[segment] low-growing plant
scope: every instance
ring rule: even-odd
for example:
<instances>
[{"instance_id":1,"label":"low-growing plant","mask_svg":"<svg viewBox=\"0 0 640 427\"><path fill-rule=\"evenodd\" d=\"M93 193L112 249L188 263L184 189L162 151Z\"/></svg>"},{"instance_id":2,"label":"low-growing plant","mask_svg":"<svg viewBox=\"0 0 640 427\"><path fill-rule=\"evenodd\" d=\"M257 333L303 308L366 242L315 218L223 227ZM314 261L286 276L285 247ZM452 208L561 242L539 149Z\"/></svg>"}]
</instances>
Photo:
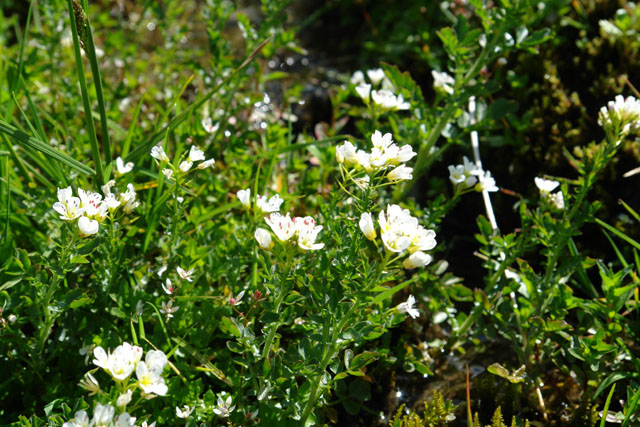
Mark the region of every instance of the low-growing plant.
<instances>
[{"instance_id":1,"label":"low-growing plant","mask_svg":"<svg viewBox=\"0 0 640 427\"><path fill-rule=\"evenodd\" d=\"M482 165L479 132L496 132L496 124L514 109L507 99L491 99L501 83L486 70L508 51L534 54L551 33L547 28L530 33L528 25L541 19L530 1L469 2L469 7L445 14L454 24L437 30L446 57L433 72L435 99L429 103L412 77L391 63L341 76L331 90L331 123L313 124L314 135L295 131L292 104L303 105L300 85L282 89L280 107L272 102L266 86L289 75L276 69L278 56L302 52L286 14L289 1L262 0L257 20L232 2L222 1L118 4L107 14L85 0L32 1L16 45L0 54L1 111L0 195L2 230L0 278L0 343L4 368L0 380L1 418L17 425L261 425L320 425L338 421L335 407L355 416L367 412L377 367L415 371L426 378L437 375L441 355L463 358L469 349L496 343L504 350L482 368L508 382L514 404L502 407L498 391L490 425L503 426L502 408L524 420L534 407L549 421L550 370L584 390L573 418L593 423L602 391L622 381L630 385L617 417L630 424L638 403L637 330L639 243L597 217L599 203L589 198L598 176L637 131L640 123L640 100L618 96L597 116L605 139L565 154L575 176L536 178L540 199L517 198L520 228L503 235L491 203L502 183ZM447 272L447 251L455 244L442 238L448 216L476 194L482 194L487 216L477 216L479 252L486 274L482 286ZM436 393L422 415L395 413L393 425L445 425L454 418L455 406ZM593 259L580 236L594 222L605 229L614 254L612 263ZM405 336L397 347L390 346L391 329L420 330L424 324L439 324L444 336L427 344ZM455 145L467 156L438 176L444 154ZM197 60L185 54L199 24L206 40L193 48ZM131 41L141 32L155 40L138 52ZM468 422L480 426L480 414L472 418L468 399ZM630 244L620 250L610 233ZM234 46L230 26L241 30ZM600 417L606 419L614 388ZM16 24L2 17L0 29ZM483 147L486 165L495 162Z\"/></svg>"}]
</instances>

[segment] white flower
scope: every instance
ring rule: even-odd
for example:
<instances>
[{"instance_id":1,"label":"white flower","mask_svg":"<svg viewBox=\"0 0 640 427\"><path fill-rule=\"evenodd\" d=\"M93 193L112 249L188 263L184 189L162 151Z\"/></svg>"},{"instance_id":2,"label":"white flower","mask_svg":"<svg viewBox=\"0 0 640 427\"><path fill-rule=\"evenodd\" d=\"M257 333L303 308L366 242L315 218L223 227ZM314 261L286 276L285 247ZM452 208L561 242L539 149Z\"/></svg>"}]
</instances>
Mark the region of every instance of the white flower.
<instances>
[{"instance_id":1,"label":"white flower","mask_svg":"<svg viewBox=\"0 0 640 427\"><path fill-rule=\"evenodd\" d=\"M11 324L15 323L17 320L17 316L14 314L10 314L7 319Z\"/></svg>"},{"instance_id":2,"label":"white flower","mask_svg":"<svg viewBox=\"0 0 640 427\"><path fill-rule=\"evenodd\" d=\"M361 84L357 86L356 85L355 89L358 95L363 101L366 105L368 105L370 101L371 97L371 85L369 84Z\"/></svg>"},{"instance_id":3,"label":"white flower","mask_svg":"<svg viewBox=\"0 0 640 427\"><path fill-rule=\"evenodd\" d=\"M210 167L213 168L215 164L215 159L213 158L209 159L208 159L200 163L197 168L201 170L205 169Z\"/></svg>"},{"instance_id":4,"label":"white flower","mask_svg":"<svg viewBox=\"0 0 640 427\"><path fill-rule=\"evenodd\" d=\"M142 354L142 348L128 344L125 342L116 348L113 353L109 354L106 363L106 367L97 364L95 359L93 362L102 367L114 378L121 381L127 379L135 369L136 364L140 361ZM100 361L99 357L104 357L101 353L105 353L99 346L94 352L94 356ZM103 352L98 352L100 348Z\"/></svg>"},{"instance_id":5,"label":"white flower","mask_svg":"<svg viewBox=\"0 0 640 427\"><path fill-rule=\"evenodd\" d=\"M178 306L173 307L173 302L171 299L168 303L162 302L161 304L161 308L159 311L163 314L169 319L173 317L173 313L177 312L179 308Z\"/></svg>"},{"instance_id":6,"label":"white flower","mask_svg":"<svg viewBox=\"0 0 640 427\"><path fill-rule=\"evenodd\" d=\"M251 200L251 192L250 188L248 188L244 190L239 190L236 195L237 195L238 200L240 201L244 208L248 209L250 208Z\"/></svg>"},{"instance_id":7,"label":"white flower","mask_svg":"<svg viewBox=\"0 0 640 427\"><path fill-rule=\"evenodd\" d=\"M466 156L463 156L463 165L466 177L481 175L482 171L475 163L470 161Z\"/></svg>"},{"instance_id":8,"label":"white flower","mask_svg":"<svg viewBox=\"0 0 640 427\"><path fill-rule=\"evenodd\" d=\"M449 165L448 168L450 174L449 177L450 180L454 185L459 184L465 181L466 179L464 167L463 165Z\"/></svg>"},{"instance_id":9,"label":"white flower","mask_svg":"<svg viewBox=\"0 0 640 427\"><path fill-rule=\"evenodd\" d=\"M189 417L192 412L194 408L190 408L188 405L184 405L182 410L177 405L176 410L176 416L183 419Z\"/></svg>"},{"instance_id":10,"label":"white flower","mask_svg":"<svg viewBox=\"0 0 640 427\"><path fill-rule=\"evenodd\" d=\"M432 76L434 80L433 87L434 85L434 89L442 91L449 94L454 94L455 79L451 76L445 72L440 72L432 69Z\"/></svg>"},{"instance_id":11,"label":"white flower","mask_svg":"<svg viewBox=\"0 0 640 427\"><path fill-rule=\"evenodd\" d=\"M404 101L402 95L395 96L391 91L387 90L371 90L371 98L375 104L379 107L384 110L407 110L410 108L410 104Z\"/></svg>"},{"instance_id":12,"label":"white flower","mask_svg":"<svg viewBox=\"0 0 640 427\"><path fill-rule=\"evenodd\" d=\"M176 270L181 279L186 280L189 282L193 281L192 275L193 273L193 269L187 270L182 269L179 265Z\"/></svg>"},{"instance_id":13,"label":"white flower","mask_svg":"<svg viewBox=\"0 0 640 427\"><path fill-rule=\"evenodd\" d=\"M162 283L162 288L166 294L170 295L174 293L176 290L176 289L169 278L168 277L163 285Z\"/></svg>"},{"instance_id":14,"label":"white flower","mask_svg":"<svg viewBox=\"0 0 640 427\"><path fill-rule=\"evenodd\" d=\"M85 216L82 216L78 221L78 226L80 233L83 237L87 237L93 235L97 233L99 229L99 224L97 220L92 220Z\"/></svg>"},{"instance_id":15,"label":"white flower","mask_svg":"<svg viewBox=\"0 0 640 427\"><path fill-rule=\"evenodd\" d=\"M95 219L101 222L106 217L108 210L107 205L103 203L102 196L98 193L90 191L85 191L82 189L78 189L78 192L82 207L84 211L84 215L91 219Z\"/></svg>"},{"instance_id":16,"label":"white flower","mask_svg":"<svg viewBox=\"0 0 640 427\"><path fill-rule=\"evenodd\" d=\"M116 427L131 427L135 426L136 417L131 417L128 413L124 412L116 417L115 426Z\"/></svg>"},{"instance_id":17,"label":"white flower","mask_svg":"<svg viewBox=\"0 0 640 427\"><path fill-rule=\"evenodd\" d=\"M271 237L270 233L266 230L261 228L257 228L254 234L254 236L258 243L261 248L266 250L270 250L274 244Z\"/></svg>"},{"instance_id":18,"label":"white flower","mask_svg":"<svg viewBox=\"0 0 640 427\"><path fill-rule=\"evenodd\" d=\"M159 270L157 272L158 277L161 277L166 271L168 267L167 264L163 264Z\"/></svg>"},{"instance_id":19,"label":"white flower","mask_svg":"<svg viewBox=\"0 0 640 427\"><path fill-rule=\"evenodd\" d=\"M256 205L258 209L261 213L270 213L279 211L279 210L284 200L277 194L268 199L264 196L258 195L256 199Z\"/></svg>"},{"instance_id":20,"label":"white flower","mask_svg":"<svg viewBox=\"0 0 640 427\"><path fill-rule=\"evenodd\" d=\"M367 239L371 240L375 240L377 235L373 221L371 213L367 212L363 212L361 216L359 223L359 227Z\"/></svg>"},{"instance_id":21,"label":"white flower","mask_svg":"<svg viewBox=\"0 0 640 427\"><path fill-rule=\"evenodd\" d=\"M95 359L94 358L93 363L97 366L107 370L108 360L109 356L101 346L97 346L93 351Z\"/></svg>"},{"instance_id":22,"label":"white flower","mask_svg":"<svg viewBox=\"0 0 640 427\"><path fill-rule=\"evenodd\" d=\"M357 178L353 179L354 183L360 188L364 190L365 189L369 187L370 182L370 178L367 174L366 176L359 178Z\"/></svg>"},{"instance_id":23,"label":"white flower","mask_svg":"<svg viewBox=\"0 0 640 427\"><path fill-rule=\"evenodd\" d=\"M87 372L84 378L80 381L78 385L89 392L89 395L93 395L101 391L99 383L91 373Z\"/></svg>"},{"instance_id":24,"label":"white flower","mask_svg":"<svg viewBox=\"0 0 640 427\"><path fill-rule=\"evenodd\" d=\"M111 194L111 188L115 186L115 180L109 180L105 185L101 186L101 189L105 196L105 197Z\"/></svg>"},{"instance_id":25,"label":"white flower","mask_svg":"<svg viewBox=\"0 0 640 427\"><path fill-rule=\"evenodd\" d=\"M138 362L136 369L136 375L138 379L138 384L145 393L161 395L165 395L167 393L168 389L161 374L168 361L166 356L162 351L156 350L152 350L148 352L144 362Z\"/></svg>"},{"instance_id":26,"label":"white flower","mask_svg":"<svg viewBox=\"0 0 640 427\"><path fill-rule=\"evenodd\" d=\"M412 254L418 251L429 250L434 248L436 244L434 230L428 230L421 226L416 218L412 217L407 209L403 209L397 205L387 205L387 211L381 211L378 220L381 231L381 238L386 249L392 252L401 253L408 250ZM411 260L415 260L421 255L417 255Z\"/></svg>"},{"instance_id":27,"label":"white flower","mask_svg":"<svg viewBox=\"0 0 640 427\"><path fill-rule=\"evenodd\" d=\"M379 68L375 69L367 70L367 75L373 86L378 86L382 81L385 77L385 73L384 72L381 68Z\"/></svg>"},{"instance_id":28,"label":"white flower","mask_svg":"<svg viewBox=\"0 0 640 427\"><path fill-rule=\"evenodd\" d=\"M358 85L366 83L365 82L364 74L362 71L358 70L354 72L354 73L350 79L350 83L354 85Z\"/></svg>"},{"instance_id":29,"label":"white flower","mask_svg":"<svg viewBox=\"0 0 640 427\"><path fill-rule=\"evenodd\" d=\"M349 141L345 141L344 143L336 148L336 159L338 163L346 163L347 165L352 164L358 164L358 158L355 146Z\"/></svg>"},{"instance_id":30,"label":"white flower","mask_svg":"<svg viewBox=\"0 0 640 427\"><path fill-rule=\"evenodd\" d=\"M396 181L405 180L409 180L413 178L412 173L413 169L409 167L402 165L398 166L387 175L387 179L392 182Z\"/></svg>"},{"instance_id":31,"label":"white flower","mask_svg":"<svg viewBox=\"0 0 640 427\"><path fill-rule=\"evenodd\" d=\"M217 415L223 417L229 417L231 413L235 407L235 405L232 405L232 398L229 394L223 401L222 394L217 396L217 407L213 408L213 412Z\"/></svg>"},{"instance_id":32,"label":"white flower","mask_svg":"<svg viewBox=\"0 0 640 427\"><path fill-rule=\"evenodd\" d=\"M200 161L205 159L205 156L203 151L198 147L194 145L192 145L190 149L189 154L187 160L190 162Z\"/></svg>"},{"instance_id":33,"label":"white flower","mask_svg":"<svg viewBox=\"0 0 640 427\"><path fill-rule=\"evenodd\" d=\"M124 407L131 402L132 398L132 391L133 390L129 389L124 393L122 394L117 398L116 405L119 407Z\"/></svg>"},{"instance_id":34,"label":"white flower","mask_svg":"<svg viewBox=\"0 0 640 427\"><path fill-rule=\"evenodd\" d=\"M188 172L191 168L193 164L193 162L189 161L182 161L179 165L179 167L180 171L184 172Z\"/></svg>"},{"instance_id":35,"label":"white flower","mask_svg":"<svg viewBox=\"0 0 640 427\"><path fill-rule=\"evenodd\" d=\"M113 193L109 193L105 198L103 203L107 208L108 211L112 213L121 205L121 201L117 199L115 195Z\"/></svg>"},{"instance_id":36,"label":"white flower","mask_svg":"<svg viewBox=\"0 0 640 427\"><path fill-rule=\"evenodd\" d=\"M62 427L90 427L90 421L87 412L83 410L80 410L75 413L73 420L64 423Z\"/></svg>"},{"instance_id":37,"label":"white flower","mask_svg":"<svg viewBox=\"0 0 640 427\"><path fill-rule=\"evenodd\" d=\"M125 164L123 159L119 156L116 160L116 171L118 176L124 175L132 170L134 165L132 162L128 162Z\"/></svg>"},{"instance_id":38,"label":"white flower","mask_svg":"<svg viewBox=\"0 0 640 427\"><path fill-rule=\"evenodd\" d=\"M123 211L128 214L132 212L135 208L139 206L140 202L136 200L136 194L134 186L130 183L129 183L125 192L120 194L120 199L123 204Z\"/></svg>"},{"instance_id":39,"label":"white flower","mask_svg":"<svg viewBox=\"0 0 640 427\"><path fill-rule=\"evenodd\" d=\"M58 188L57 192L58 202L54 203L53 209L60 214L60 219L69 221L74 220L83 214L84 210L81 206L81 200L77 197L72 196L72 189L70 186L63 189Z\"/></svg>"},{"instance_id":40,"label":"white flower","mask_svg":"<svg viewBox=\"0 0 640 427\"><path fill-rule=\"evenodd\" d=\"M143 421L143 422L140 427L155 427L156 423L155 420L153 423L149 424L147 424L147 421Z\"/></svg>"},{"instance_id":41,"label":"white flower","mask_svg":"<svg viewBox=\"0 0 640 427\"><path fill-rule=\"evenodd\" d=\"M265 216L265 220L275 234L278 239L283 242L288 240L296 233L296 228L294 222L290 217L288 212L285 217L279 213L275 212L266 217Z\"/></svg>"},{"instance_id":42,"label":"white flower","mask_svg":"<svg viewBox=\"0 0 640 427\"><path fill-rule=\"evenodd\" d=\"M152 148L150 153L152 157L160 161L161 162L167 162L170 160L169 159L161 145L157 145Z\"/></svg>"},{"instance_id":43,"label":"white flower","mask_svg":"<svg viewBox=\"0 0 640 427\"><path fill-rule=\"evenodd\" d=\"M431 256L420 251L416 251L404 260L403 261L403 268L408 269L419 268L427 265L431 262L432 258Z\"/></svg>"},{"instance_id":44,"label":"white flower","mask_svg":"<svg viewBox=\"0 0 640 427\"><path fill-rule=\"evenodd\" d=\"M397 147L395 144L391 144L387 149L385 153L387 157L387 163L390 165L396 165L407 162L417 155L413 150L413 148L409 145L405 145L401 147Z\"/></svg>"},{"instance_id":45,"label":"white flower","mask_svg":"<svg viewBox=\"0 0 640 427\"><path fill-rule=\"evenodd\" d=\"M113 417L115 413L115 409L109 405L105 405L97 404L97 405L94 411L94 416L90 426L101 427L110 427Z\"/></svg>"},{"instance_id":46,"label":"white flower","mask_svg":"<svg viewBox=\"0 0 640 427\"><path fill-rule=\"evenodd\" d=\"M416 318L420 315L418 309L414 308L413 307L415 303L415 298L411 295L410 295L407 300L407 301L400 304L396 307L399 313L408 313L412 318Z\"/></svg>"},{"instance_id":47,"label":"white flower","mask_svg":"<svg viewBox=\"0 0 640 427\"><path fill-rule=\"evenodd\" d=\"M379 149L380 151L385 152L393 143L393 138L391 133L387 133L383 135L379 130L375 130L371 137L371 140L374 147Z\"/></svg>"},{"instance_id":48,"label":"white flower","mask_svg":"<svg viewBox=\"0 0 640 427\"><path fill-rule=\"evenodd\" d=\"M499 190L499 189L496 185L494 178L491 177L491 173L488 171L486 171L484 176L479 174L479 182L475 186L475 190L479 192L485 191L490 192L495 192Z\"/></svg>"},{"instance_id":49,"label":"white flower","mask_svg":"<svg viewBox=\"0 0 640 427\"><path fill-rule=\"evenodd\" d=\"M617 95L613 101L608 102L607 106L601 108L598 117L598 124L606 128L618 128L624 134L634 131L640 127L640 100L630 96L625 98L621 95Z\"/></svg>"},{"instance_id":50,"label":"white flower","mask_svg":"<svg viewBox=\"0 0 640 427\"><path fill-rule=\"evenodd\" d=\"M323 226L317 226L313 227L303 228L297 231L298 235L298 245L301 249L306 250L318 250L324 248L324 243L315 243L319 232L322 230Z\"/></svg>"},{"instance_id":51,"label":"white flower","mask_svg":"<svg viewBox=\"0 0 640 427\"><path fill-rule=\"evenodd\" d=\"M549 201L555 209L560 210L564 210L564 201L563 194L561 191L553 194L549 195Z\"/></svg>"},{"instance_id":52,"label":"white flower","mask_svg":"<svg viewBox=\"0 0 640 427\"><path fill-rule=\"evenodd\" d=\"M207 118L202 119L201 123L205 131L209 133L214 133L218 130L219 126L219 122L214 125L211 118L207 116Z\"/></svg>"},{"instance_id":53,"label":"white flower","mask_svg":"<svg viewBox=\"0 0 640 427\"><path fill-rule=\"evenodd\" d=\"M173 170L169 168L163 168L162 171L163 175L167 178L165 179L171 179L171 178L173 174Z\"/></svg>"},{"instance_id":54,"label":"white flower","mask_svg":"<svg viewBox=\"0 0 640 427\"><path fill-rule=\"evenodd\" d=\"M541 194L548 194L559 186L561 184L557 181L544 179L545 178L535 177L534 182L535 180L535 184L538 188Z\"/></svg>"},{"instance_id":55,"label":"white flower","mask_svg":"<svg viewBox=\"0 0 640 427\"><path fill-rule=\"evenodd\" d=\"M434 231L426 229L422 226L418 225L411 233L410 237L411 241L410 247L408 249L409 252L413 254L417 251L421 251L430 250L434 248L437 243L435 239L436 235Z\"/></svg>"}]
</instances>

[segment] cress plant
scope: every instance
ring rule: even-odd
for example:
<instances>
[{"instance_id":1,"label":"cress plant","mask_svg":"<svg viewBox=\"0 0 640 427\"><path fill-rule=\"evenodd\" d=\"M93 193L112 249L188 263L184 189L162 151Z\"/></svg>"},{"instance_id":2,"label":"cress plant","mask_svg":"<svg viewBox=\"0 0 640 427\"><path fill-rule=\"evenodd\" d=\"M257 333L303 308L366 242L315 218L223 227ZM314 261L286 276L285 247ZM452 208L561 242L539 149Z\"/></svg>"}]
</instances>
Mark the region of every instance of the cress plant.
<instances>
[{"instance_id":1,"label":"cress plant","mask_svg":"<svg viewBox=\"0 0 640 427\"><path fill-rule=\"evenodd\" d=\"M0 323L2 422L25 426L278 425L321 425L340 422L336 407L353 416L366 412L376 375L384 368L437 376L441 353L458 358L487 340L509 350L483 369L509 382L508 392L518 397L510 412L532 406L549 422L544 385L552 368L584 389L579 406L585 423L613 416L630 425L640 397L637 323L639 243L597 217L599 203L589 197L600 173L615 158L624 141L634 139L640 123L640 100L620 95L601 109L597 119L605 138L565 156L575 171L573 177L548 177L542 169L534 182L539 198L517 198L521 229L502 234L491 201L505 185L482 165L495 163L478 134L498 132L497 123L512 112L508 100L492 98L503 82L501 75L486 72L508 53L533 54L553 34L547 29L533 30L544 17L531 1L470 2L459 14L445 13L451 24L437 30L443 55L429 58L434 96L427 99L410 75L389 63L339 76L330 89L332 123L313 124L313 134L294 130L293 105L302 105L302 84L282 84L282 101L277 108L267 93L268 84L288 76L268 65L285 53L302 52L286 14L289 1L263 0L257 24L231 1L142 3L127 13L119 2L109 13L84 1L30 2L24 27L0 13L0 216L1 220ZM447 216L467 197L482 197L487 217L472 211L469 220L477 218L479 254L486 272L482 285L447 272L447 242L439 237ZM611 244L611 260L594 260L578 239L588 223L600 224ZM411 341L405 329L431 323L441 325L447 337L427 343ZM628 387L616 415L607 414L617 383ZM460 164L444 165L442 159L454 148L464 153ZM390 329L403 327L399 346L390 346ZM10 45L5 34L16 28L17 44ZM630 245L619 248L611 234ZM196 30L207 38L193 42Z\"/></svg>"}]
</instances>

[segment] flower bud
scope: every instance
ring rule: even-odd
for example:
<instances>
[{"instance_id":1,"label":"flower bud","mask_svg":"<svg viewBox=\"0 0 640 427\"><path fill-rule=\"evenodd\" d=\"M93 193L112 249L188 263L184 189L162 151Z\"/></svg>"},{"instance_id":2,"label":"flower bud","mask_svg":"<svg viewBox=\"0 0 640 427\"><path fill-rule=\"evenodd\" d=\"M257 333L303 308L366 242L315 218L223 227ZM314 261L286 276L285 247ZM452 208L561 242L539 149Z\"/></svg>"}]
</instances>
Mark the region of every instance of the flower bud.
<instances>
[{"instance_id":1,"label":"flower bud","mask_svg":"<svg viewBox=\"0 0 640 427\"><path fill-rule=\"evenodd\" d=\"M255 231L254 235L260 247L266 250L270 250L274 245L270 234L266 229L259 228Z\"/></svg>"},{"instance_id":2,"label":"flower bud","mask_svg":"<svg viewBox=\"0 0 640 427\"><path fill-rule=\"evenodd\" d=\"M367 239L371 240L375 240L376 236L377 236L372 217L370 213L366 212L362 214L359 223L359 227L366 237Z\"/></svg>"}]
</instances>

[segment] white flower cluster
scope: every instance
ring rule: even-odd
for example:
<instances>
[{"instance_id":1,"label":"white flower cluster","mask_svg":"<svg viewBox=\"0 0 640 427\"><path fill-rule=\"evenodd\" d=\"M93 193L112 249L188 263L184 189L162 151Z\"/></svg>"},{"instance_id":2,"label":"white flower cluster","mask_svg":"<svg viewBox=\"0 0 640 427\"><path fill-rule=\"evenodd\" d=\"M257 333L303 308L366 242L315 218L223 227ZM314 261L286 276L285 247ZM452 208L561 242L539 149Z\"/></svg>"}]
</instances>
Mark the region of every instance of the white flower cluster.
<instances>
[{"instance_id":1,"label":"white flower cluster","mask_svg":"<svg viewBox=\"0 0 640 427\"><path fill-rule=\"evenodd\" d=\"M446 72L440 72L432 69L432 76L434 81L433 86L436 91L441 91L451 95L454 93L455 79Z\"/></svg>"},{"instance_id":2,"label":"white flower cluster","mask_svg":"<svg viewBox=\"0 0 640 427\"><path fill-rule=\"evenodd\" d=\"M120 345L112 352L108 353L100 346L94 348L94 358L93 363L102 368L117 381L126 381L132 374L135 371L137 379L136 385L142 390L143 394L147 394L166 395L168 388L165 383L164 379L161 375L164 368L168 362L166 355L162 351L156 350L152 350L148 352L144 361L141 360L143 352L141 347L131 345L125 342Z\"/></svg>"},{"instance_id":3,"label":"white flower cluster","mask_svg":"<svg viewBox=\"0 0 640 427\"><path fill-rule=\"evenodd\" d=\"M62 427L128 427L135 426L136 417L131 417L126 411L115 417L115 408L109 405L105 405L97 404L94 410L94 416L92 420L90 420L87 412L83 410L77 411L74 415L74 419L64 423ZM141 424L142 427L154 427L156 423L148 424L146 421Z\"/></svg>"},{"instance_id":4,"label":"white flower cluster","mask_svg":"<svg viewBox=\"0 0 640 427\"><path fill-rule=\"evenodd\" d=\"M78 189L78 197L73 196L73 192L71 187L57 190L57 194L58 202L55 202L52 207L60 216L59 218L66 221L77 221L79 232L84 237L92 235L97 233L99 229L99 224L103 222L109 214L113 215L121 206L123 213L131 213L139 204L136 198L136 193L132 184L128 184L126 192L121 193L117 196L111 192L111 188L115 185L115 181L110 181L102 187L105 197L98 193L81 189Z\"/></svg>"},{"instance_id":5,"label":"white flower cluster","mask_svg":"<svg viewBox=\"0 0 640 427\"><path fill-rule=\"evenodd\" d=\"M435 232L422 227L416 218L412 217L409 211L397 205L388 205L386 210L379 213L378 221L382 241L386 250L399 254L410 253L408 257L403 261L403 266L407 269L422 267L430 263L432 259L425 251L433 249L436 245ZM371 212L366 212L361 215L359 226L366 238L373 241L378 237Z\"/></svg>"},{"instance_id":6,"label":"white flower cluster","mask_svg":"<svg viewBox=\"0 0 640 427\"><path fill-rule=\"evenodd\" d=\"M621 95L617 95L613 101L609 101L607 105L601 108L598 117L598 124L607 130L615 131L617 130L623 134L628 134L629 132L637 130L640 126L640 101L634 97L630 96L625 98Z\"/></svg>"},{"instance_id":7,"label":"white flower cluster","mask_svg":"<svg viewBox=\"0 0 640 427\"><path fill-rule=\"evenodd\" d=\"M160 165L165 164L169 167L162 168L162 172L167 179L171 179L174 173L186 173L191 170L194 162L201 161L196 168L201 170L215 166L215 159L212 158L205 161L205 156L203 151L199 147L192 145L186 157L182 156L177 170L173 165L161 145L155 145L150 152L151 156L158 161Z\"/></svg>"},{"instance_id":8,"label":"white flower cluster","mask_svg":"<svg viewBox=\"0 0 640 427\"><path fill-rule=\"evenodd\" d=\"M540 192L541 199L546 202L550 204L554 209L560 210L564 210L564 201L563 194L561 191L554 193L550 193L554 190L560 185L559 181L543 179L545 178L536 177L534 181Z\"/></svg>"},{"instance_id":9,"label":"white flower cluster","mask_svg":"<svg viewBox=\"0 0 640 427\"><path fill-rule=\"evenodd\" d=\"M472 188L479 192L485 191L494 192L499 190L494 179L489 171L483 172L484 171L465 156L463 158L463 164L455 165L450 165L448 168L450 174L449 179L457 189L464 190Z\"/></svg>"},{"instance_id":10,"label":"white flower cluster","mask_svg":"<svg viewBox=\"0 0 640 427\"><path fill-rule=\"evenodd\" d=\"M338 163L343 164L348 167L352 166L358 169L363 169L368 173L373 172L373 174L393 168L386 176L388 180L392 182L412 179L412 173L413 169L404 165L408 161L413 158L416 154L410 145L404 145L400 148L393 142L391 133L387 133L382 135L380 131L376 130L371 137L373 145L371 152L366 152L363 150L359 149L350 142L346 141L341 145L336 148L336 159ZM365 186L371 178L367 177L359 182L360 187Z\"/></svg>"},{"instance_id":11,"label":"white flower cluster","mask_svg":"<svg viewBox=\"0 0 640 427\"><path fill-rule=\"evenodd\" d=\"M285 201L277 194L269 198L263 195L257 195L256 200L256 207L261 214L266 214L280 211L281 204ZM244 190L239 190L237 193L237 197L242 204L244 208L249 209L251 208L251 190L248 188Z\"/></svg>"},{"instance_id":12,"label":"white flower cluster","mask_svg":"<svg viewBox=\"0 0 640 427\"><path fill-rule=\"evenodd\" d=\"M366 105L369 105L370 101L378 108L383 111L409 110L410 104L406 102L401 94L396 95L393 93L395 89L390 81L386 77L383 69L373 69L366 72L368 78L371 84L366 83L363 71L356 71L351 78L351 83L355 85L356 92ZM372 89L372 87L377 87L381 85L380 90Z\"/></svg>"},{"instance_id":13,"label":"white flower cluster","mask_svg":"<svg viewBox=\"0 0 640 427\"><path fill-rule=\"evenodd\" d=\"M269 226L280 242L287 242L297 235L297 245L304 250L318 250L324 247L324 243L316 243L317 236L323 227L316 225L315 219L309 216L303 217L295 217L292 219L288 212L285 217L279 213L275 212L264 218L266 222ZM270 234L266 229L258 228L255 232L254 236L261 248L267 250L271 249L274 245Z\"/></svg>"}]
</instances>

